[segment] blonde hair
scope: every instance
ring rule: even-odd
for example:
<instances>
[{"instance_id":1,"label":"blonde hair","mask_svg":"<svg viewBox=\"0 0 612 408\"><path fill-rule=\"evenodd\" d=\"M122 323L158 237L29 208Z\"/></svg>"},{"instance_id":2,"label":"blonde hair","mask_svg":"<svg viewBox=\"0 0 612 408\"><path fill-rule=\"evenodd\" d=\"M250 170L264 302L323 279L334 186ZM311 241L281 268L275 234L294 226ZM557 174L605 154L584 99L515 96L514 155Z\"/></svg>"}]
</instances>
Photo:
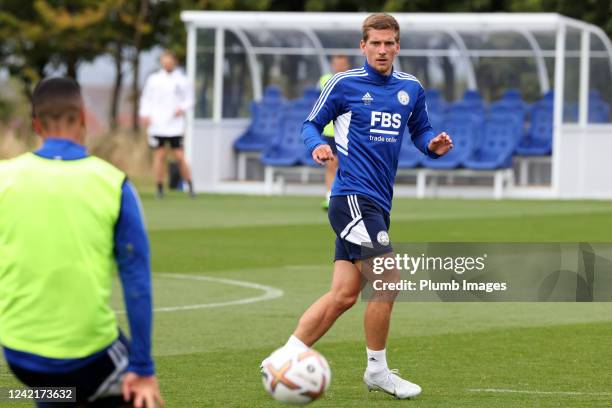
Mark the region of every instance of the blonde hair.
<instances>
[{"instance_id":1,"label":"blonde hair","mask_svg":"<svg viewBox=\"0 0 612 408\"><path fill-rule=\"evenodd\" d=\"M384 13L376 13L367 17L364 21L362 27L363 41L367 43L368 37L368 32L371 30L381 30L390 29L396 32L395 39L398 43L400 39L400 28L398 23L396 19L392 16L388 14Z\"/></svg>"}]
</instances>

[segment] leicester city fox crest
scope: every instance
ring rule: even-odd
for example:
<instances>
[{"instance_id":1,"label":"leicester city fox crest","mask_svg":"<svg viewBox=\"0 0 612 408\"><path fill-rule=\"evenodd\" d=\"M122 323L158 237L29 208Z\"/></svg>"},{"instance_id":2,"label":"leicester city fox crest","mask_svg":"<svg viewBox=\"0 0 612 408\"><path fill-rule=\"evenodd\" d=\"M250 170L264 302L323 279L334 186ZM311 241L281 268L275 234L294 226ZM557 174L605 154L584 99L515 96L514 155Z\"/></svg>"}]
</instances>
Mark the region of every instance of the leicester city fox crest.
<instances>
[{"instance_id":1,"label":"leicester city fox crest","mask_svg":"<svg viewBox=\"0 0 612 408\"><path fill-rule=\"evenodd\" d=\"M403 105L408 105L408 104L410 100L409 96L407 92L403 90L402 90L397 93L397 95L398 101Z\"/></svg>"}]
</instances>

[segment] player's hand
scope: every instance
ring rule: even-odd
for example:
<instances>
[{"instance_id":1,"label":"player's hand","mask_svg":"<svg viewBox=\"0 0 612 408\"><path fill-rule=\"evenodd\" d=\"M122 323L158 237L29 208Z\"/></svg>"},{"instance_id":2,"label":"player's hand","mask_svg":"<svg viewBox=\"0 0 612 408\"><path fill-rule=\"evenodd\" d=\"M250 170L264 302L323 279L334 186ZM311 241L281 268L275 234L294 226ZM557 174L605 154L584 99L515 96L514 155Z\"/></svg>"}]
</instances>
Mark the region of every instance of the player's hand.
<instances>
[{"instance_id":1,"label":"player's hand","mask_svg":"<svg viewBox=\"0 0 612 408\"><path fill-rule=\"evenodd\" d=\"M335 160L331 147L327 144L323 144L316 147L312 153L312 157L315 162L323 166L327 161L331 161Z\"/></svg>"},{"instance_id":2,"label":"player's hand","mask_svg":"<svg viewBox=\"0 0 612 408\"><path fill-rule=\"evenodd\" d=\"M177 108L174 115L175 117L179 117L184 115L185 111L181 108Z\"/></svg>"},{"instance_id":3,"label":"player's hand","mask_svg":"<svg viewBox=\"0 0 612 408\"><path fill-rule=\"evenodd\" d=\"M444 132L442 132L431 140L428 146L429 151L433 152L440 156L445 154L454 147L452 140L449 135Z\"/></svg>"},{"instance_id":4,"label":"player's hand","mask_svg":"<svg viewBox=\"0 0 612 408\"><path fill-rule=\"evenodd\" d=\"M147 128L151 123L151 118L149 116L145 116L140 118L141 124L143 127Z\"/></svg>"},{"instance_id":5,"label":"player's hand","mask_svg":"<svg viewBox=\"0 0 612 408\"><path fill-rule=\"evenodd\" d=\"M136 408L149 408L164 407L164 401L162 400L156 376L140 376L132 372L129 372L123 377L122 390L123 397L125 401L133 401L133 406Z\"/></svg>"}]
</instances>

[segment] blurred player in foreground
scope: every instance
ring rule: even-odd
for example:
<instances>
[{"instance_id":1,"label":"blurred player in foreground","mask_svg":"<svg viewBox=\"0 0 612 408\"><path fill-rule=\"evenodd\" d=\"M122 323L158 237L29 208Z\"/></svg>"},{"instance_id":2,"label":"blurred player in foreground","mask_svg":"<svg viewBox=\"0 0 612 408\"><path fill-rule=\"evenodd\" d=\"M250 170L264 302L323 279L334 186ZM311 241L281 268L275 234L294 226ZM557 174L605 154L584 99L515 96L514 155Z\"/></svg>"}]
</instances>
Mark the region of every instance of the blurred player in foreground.
<instances>
[{"instance_id":1,"label":"blurred player in foreground","mask_svg":"<svg viewBox=\"0 0 612 408\"><path fill-rule=\"evenodd\" d=\"M301 317L297 327L285 346L300 349L308 349L327 332L339 316L354 305L358 298L363 281L362 273L367 276L366 266L375 256L392 257L393 251L388 233L394 181L404 129L407 125L413 142L421 152L435 158L448 152L453 146L450 137L444 133L434 135L428 118L423 87L414 76L394 70L393 61L399 51L400 30L397 21L390 15L379 13L368 16L363 23L360 47L367 60L363 67L335 75L327 84L303 126L302 136L315 161L321 164L334 158L331 147L322 141L320 135L325 125L333 119L339 162L339 167L333 187L328 214L331 225L336 234L334 271L330 291L311 305ZM383 391L401 399L417 396L421 393L421 387L402 378L387 366L386 347L391 315L396 293L391 290L390 297L374 298L368 302L364 318L367 364L363 379L368 389ZM391 269L384 273L397 277L397 270Z\"/></svg>"},{"instance_id":2,"label":"blurred player in foreground","mask_svg":"<svg viewBox=\"0 0 612 408\"><path fill-rule=\"evenodd\" d=\"M87 153L84 143L85 137L84 106L78 82L68 78L50 78L40 82L34 90L32 100L33 128L43 141L42 148L0 163L0 305L0 342L10 369L20 381L30 387L76 387L77 406L106 407L122 407L130 400L135 407L163 406L151 353L152 316L150 258L149 247L138 196L124 173L108 163ZM131 335L131 343L118 329L114 311L108 306L113 280L117 267L122 285ZM74 406L39 402L37 407Z\"/></svg>"},{"instance_id":3,"label":"blurred player in foreground","mask_svg":"<svg viewBox=\"0 0 612 408\"><path fill-rule=\"evenodd\" d=\"M322 134L324 138L323 139L330 147L334 155L334 159L326 161L325 165L326 169L325 174L325 184L327 189L325 201L322 204L323 209L328 210L332 186L338 168L337 151L334 136L334 123L330 122L325 127ZM322 76L319 81L319 86L322 91L328 82L335 74L346 71L350 69L350 62L347 56L343 55L336 55L331 58L331 68L333 73L327 74Z\"/></svg>"},{"instance_id":4,"label":"blurred player in foreground","mask_svg":"<svg viewBox=\"0 0 612 408\"><path fill-rule=\"evenodd\" d=\"M169 144L173 157L177 161L182 180L187 183L190 196L195 197L192 182L190 169L185 159L183 147L183 140L185 129L185 112L193 106L193 89L185 75L177 69L177 58L171 51L164 51L160 57L161 69L147 78L141 97L139 114L143 124L147 129L150 145L154 150L153 166L157 187L157 197L162 198L164 194L163 187L165 170L164 170L166 154L165 146Z\"/></svg>"}]
</instances>

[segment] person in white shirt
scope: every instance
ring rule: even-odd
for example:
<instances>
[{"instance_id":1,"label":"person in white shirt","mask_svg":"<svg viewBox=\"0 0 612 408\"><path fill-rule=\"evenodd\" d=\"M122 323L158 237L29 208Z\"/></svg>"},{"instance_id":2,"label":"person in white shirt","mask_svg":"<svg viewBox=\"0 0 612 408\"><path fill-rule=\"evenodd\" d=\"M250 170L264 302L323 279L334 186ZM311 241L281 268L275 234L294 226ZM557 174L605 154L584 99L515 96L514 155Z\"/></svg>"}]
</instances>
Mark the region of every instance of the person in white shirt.
<instances>
[{"instance_id":1,"label":"person in white shirt","mask_svg":"<svg viewBox=\"0 0 612 408\"><path fill-rule=\"evenodd\" d=\"M153 165L157 186L157 198L163 198L164 167L166 154L166 143L170 146L174 158L178 163L182 179L188 184L190 197L195 197L189 167L185 160L183 148L183 137L185 129L185 112L194 106L193 89L186 76L176 68L177 64L177 58L171 51L165 50L160 57L161 69L148 77L141 96L139 115L143 124L147 129L149 144L154 150L154 160Z\"/></svg>"}]
</instances>

